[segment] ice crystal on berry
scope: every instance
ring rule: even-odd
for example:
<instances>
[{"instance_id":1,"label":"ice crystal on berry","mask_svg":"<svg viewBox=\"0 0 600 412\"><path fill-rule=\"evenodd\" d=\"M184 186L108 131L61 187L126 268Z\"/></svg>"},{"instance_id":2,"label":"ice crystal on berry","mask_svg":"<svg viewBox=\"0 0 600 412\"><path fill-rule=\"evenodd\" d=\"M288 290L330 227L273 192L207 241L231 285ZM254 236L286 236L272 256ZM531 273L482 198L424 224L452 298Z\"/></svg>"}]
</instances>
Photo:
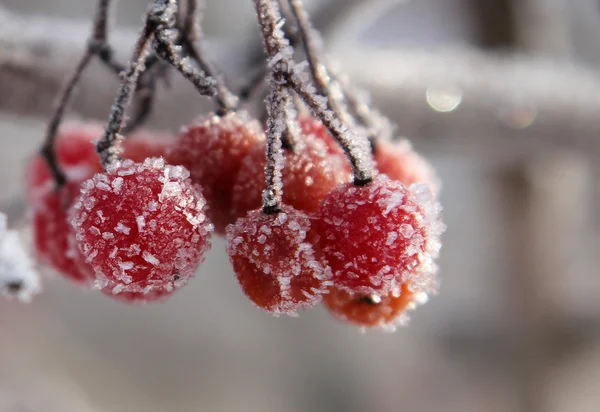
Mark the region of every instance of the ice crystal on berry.
<instances>
[{"instance_id":1,"label":"ice crystal on berry","mask_svg":"<svg viewBox=\"0 0 600 412\"><path fill-rule=\"evenodd\" d=\"M98 288L111 287L112 292L151 293L169 292L184 285L193 275L209 246L210 233L213 228L205 214L206 203L202 195L193 187L187 170L180 166L168 166L161 158L149 158L142 164L127 160L110 165L106 173L98 174L83 184L82 195L73 207L71 223L75 232L77 246L86 262L94 268Z\"/></svg>"},{"instance_id":2,"label":"ice crystal on berry","mask_svg":"<svg viewBox=\"0 0 600 412\"><path fill-rule=\"evenodd\" d=\"M411 290L429 288L437 282L436 277L437 268L434 261L441 247L440 235L446 229L439 217L441 208L425 185L415 184L408 188L399 182L393 181L384 175L378 175L366 186L356 186L350 183L337 188L322 203L315 222L315 231L318 235L319 244L333 272L335 285L352 293L387 295L399 295L402 284L407 284Z\"/></svg>"},{"instance_id":3,"label":"ice crystal on berry","mask_svg":"<svg viewBox=\"0 0 600 412\"><path fill-rule=\"evenodd\" d=\"M284 205L281 212L274 214L265 214L260 210L251 211L247 216L238 220L235 225L230 225L227 230L227 246L228 254L238 280L245 294L260 308L274 315L295 315L299 309L308 309L314 306L321 300L321 296L331 284L331 274L320 255L310 242L309 233L311 226L310 218L306 214L291 207Z\"/></svg>"},{"instance_id":4,"label":"ice crystal on berry","mask_svg":"<svg viewBox=\"0 0 600 412\"><path fill-rule=\"evenodd\" d=\"M20 238L18 232L7 229L6 216L0 212L0 294L5 296L14 297L24 302L30 301L33 295L38 294L41 289L39 276L33 266L33 262L26 252Z\"/></svg>"},{"instance_id":5,"label":"ice crystal on berry","mask_svg":"<svg viewBox=\"0 0 600 412\"><path fill-rule=\"evenodd\" d=\"M231 208L231 189L243 159L256 144L265 140L264 133L259 123L251 118L246 112L232 112L222 116L212 115L199 119L182 131L167 156L169 163L173 164L182 165L189 169L193 183L200 185L209 204L208 213L218 233L224 233L227 225L233 222L230 212Z\"/></svg>"}]
</instances>

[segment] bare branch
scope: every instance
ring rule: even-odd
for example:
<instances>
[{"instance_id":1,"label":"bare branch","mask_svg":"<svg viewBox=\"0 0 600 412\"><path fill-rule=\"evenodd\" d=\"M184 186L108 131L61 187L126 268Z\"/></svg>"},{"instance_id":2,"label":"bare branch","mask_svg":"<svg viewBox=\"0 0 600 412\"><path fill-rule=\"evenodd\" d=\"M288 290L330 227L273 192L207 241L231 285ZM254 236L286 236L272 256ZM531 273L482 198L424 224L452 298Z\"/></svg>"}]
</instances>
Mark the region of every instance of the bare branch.
<instances>
[{"instance_id":1,"label":"bare branch","mask_svg":"<svg viewBox=\"0 0 600 412\"><path fill-rule=\"evenodd\" d=\"M496 163L512 161L526 150L538 150L545 145L558 144L579 149L590 155L600 155L600 123L597 119L600 112L600 80L594 71L575 64L538 57L514 55L495 56L467 49L432 52L398 48L385 53L355 45L351 48L332 49L334 58L354 82L369 90L374 103L399 125L399 134L418 137L414 142L427 151L467 154L491 153ZM0 112L47 118L51 115L52 102L62 88L65 76L84 52L90 22L31 16L25 18L0 9ZM149 124L154 127L173 128L185 123L198 114L212 109L212 102L198 97L185 81L175 79L172 90L159 97L156 110ZM73 97L73 109L81 116L104 120L113 99L117 85L113 76L92 63ZM216 40L207 45L207 52L218 61L230 79L246 79L256 66L256 48L240 42L224 43ZM452 113L441 113L431 109L426 100L428 93L449 85L460 91L460 105ZM111 30L116 58L125 62L137 35L134 30ZM523 123L526 115L530 117L530 123Z\"/></svg>"}]
</instances>

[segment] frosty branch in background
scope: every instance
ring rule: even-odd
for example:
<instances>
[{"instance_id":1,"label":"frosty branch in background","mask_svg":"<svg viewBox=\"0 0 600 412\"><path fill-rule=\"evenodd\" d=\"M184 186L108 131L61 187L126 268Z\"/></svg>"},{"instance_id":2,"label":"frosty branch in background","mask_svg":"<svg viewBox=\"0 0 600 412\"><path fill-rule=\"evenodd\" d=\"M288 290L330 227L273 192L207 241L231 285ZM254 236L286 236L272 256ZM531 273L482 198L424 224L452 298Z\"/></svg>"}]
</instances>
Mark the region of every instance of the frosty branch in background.
<instances>
[{"instance_id":1,"label":"frosty branch in background","mask_svg":"<svg viewBox=\"0 0 600 412\"><path fill-rule=\"evenodd\" d=\"M370 90L374 105L384 109L386 114L401 126L400 132L414 136L417 144L440 151L459 153L489 151L506 154L497 161L507 161L522 153L523 146L536 146L556 143L585 150L588 154L600 154L600 127L597 116L600 111L600 80L595 72L571 63L521 55L505 56L488 55L476 50L441 50L435 53L401 48L381 52L376 49L355 44L351 50L333 43L329 48L353 81ZM39 117L49 117L52 102L63 86L65 72L73 70L73 63L82 55L89 30L89 22L30 16L25 18L0 9L0 90L0 111ZM72 96L78 115L100 119L106 117L106 108L114 98L114 76L92 65L80 84L80 92ZM187 91L186 83L175 81L171 92L160 97L160 108L152 120L153 127L167 127L175 122L183 122L196 115L199 110L211 110L212 102L198 99ZM256 70L258 43L211 41L206 48L230 78L239 78ZM448 86L460 91L461 102L458 109L450 113L440 113L431 109L426 100L427 93ZM115 30L111 32L116 59L123 62L135 41L136 32L132 30ZM522 120L525 111L535 119L526 128Z\"/></svg>"}]
</instances>

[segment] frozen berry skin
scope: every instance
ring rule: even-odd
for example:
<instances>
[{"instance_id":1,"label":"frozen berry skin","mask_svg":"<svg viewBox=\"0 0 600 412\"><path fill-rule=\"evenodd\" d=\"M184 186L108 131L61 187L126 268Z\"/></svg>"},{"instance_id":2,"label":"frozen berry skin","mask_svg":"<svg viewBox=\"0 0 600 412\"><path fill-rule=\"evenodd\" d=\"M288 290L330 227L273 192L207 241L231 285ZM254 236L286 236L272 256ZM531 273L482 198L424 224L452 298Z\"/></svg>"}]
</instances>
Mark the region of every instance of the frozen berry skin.
<instances>
[{"instance_id":1,"label":"frozen berry skin","mask_svg":"<svg viewBox=\"0 0 600 412\"><path fill-rule=\"evenodd\" d=\"M66 183L58 192L45 159L39 154L31 159L27 168L26 179L28 204L33 228L33 240L36 256L41 262L75 283L86 286L93 280L92 271L89 265L81 265L76 257L79 252L72 247L67 210L75 201L79 194L82 182L103 170L102 169L93 141L101 135L102 129L100 125L92 124L69 123L61 127L56 137L56 155L58 163L65 174Z\"/></svg>"},{"instance_id":2,"label":"frozen berry skin","mask_svg":"<svg viewBox=\"0 0 600 412\"><path fill-rule=\"evenodd\" d=\"M337 186L352 180L349 164L343 155L328 153L323 142L313 137L306 137L301 141L297 142L294 152L284 151L285 165L282 172L283 192L283 202L301 211L311 213L317 210L322 200ZM232 189L232 212L235 219L241 217L251 210L258 209L262 203L262 194L265 187L265 169L266 163L265 146L261 144L256 146L244 160Z\"/></svg>"},{"instance_id":3,"label":"frozen berry skin","mask_svg":"<svg viewBox=\"0 0 600 412\"><path fill-rule=\"evenodd\" d=\"M217 233L223 234L227 225L235 220L231 216L231 203L232 187L243 159L259 143L264 142L265 138L261 125L244 111L229 113L221 117L213 114L197 120L181 132L167 155L167 159L170 164L182 165L189 169L193 183L200 185L208 202L208 215L214 225Z\"/></svg>"},{"instance_id":4,"label":"frozen berry skin","mask_svg":"<svg viewBox=\"0 0 600 412\"><path fill-rule=\"evenodd\" d=\"M331 274L322 259L307 238L311 225L308 215L289 206L283 206L281 212L267 215L260 210L252 211L246 216L227 228L227 251L235 273L243 291L258 307L275 316L283 314L295 316L299 309L308 309L320 302L322 295L331 284L330 280Z\"/></svg>"},{"instance_id":5,"label":"frozen berry skin","mask_svg":"<svg viewBox=\"0 0 600 412\"><path fill-rule=\"evenodd\" d=\"M410 142L405 139L392 142L381 140L377 141L373 153L375 164L379 172L387 175L390 179L399 181L405 185L409 186L415 183L420 183L428 185L430 189L435 196L439 194L441 186L441 182L434 169L428 161L414 151Z\"/></svg>"},{"instance_id":6,"label":"frozen berry skin","mask_svg":"<svg viewBox=\"0 0 600 412\"><path fill-rule=\"evenodd\" d=\"M31 204L33 231L33 240L36 256L40 261L70 280L83 286L90 286L93 281L93 271L89 265L82 264L78 251L74 248L70 238L71 234L67 210L69 206L73 203L79 194L81 185L80 181L66 183L60 191L48 190L44 194L38 193L35 202Z\"/></svg>"},{"instance_id":7,"label":"frozen berry skin","mask_svg":"<svg viewBox=\"0 0 600 412\"><path fill-rule=\"evenodd\" d=\"M311 115L306 113L298 115L297 121L303 136L312 136L322 141L325 145L327 152L333 154L338 154L343 155L344 153L342 149L329 132L326 127L322 122Z\"/></svg>"},{"instance_id":8,"label":"frozen berry skin","mask_svg":"<svg viewBox=\"0 0 600 412\"><path fill-rule=\"evenodd\" d=\"M68 182L82 181L103 170L94 143L103 133L102 127L98 124L68 123L61 127L56 136L55 149L57 161L65 174ZM26 176L28 199L33 200L37 197L44 196L47 191L54 190L55 186L51 173L46 161L41 155L37 154L31 160L28 166Z\"/></svg>"},{"instance_id":9,"label":"frozen berry skin","mask_svg":"<svg viewBox=\"0 0 600 412\"><path fill-rule=\"evenodd\" d=\"M389 332L395 331L397 326L405 325L408 321L407 311L415 308L418 303L424 303L427 299L427 294L423 292L412 292L407 286L403 285L399 296L388 295L381 297L377 295L361 295L353 294L341 289L332 288L328 294L324 295L323 301L326 308L336 319L365 328L377 328Z\"/></svg>"},{"instance_id":10,"label":"frozen berry skin","mask_svg":"<svg viewBox=\"0 0 600 412\"><path fill-rule=\"evenodd\" d=\"M131 135L128 136L123 140L122 145L123 152L122 157L133 161L137 163L143 163L148 158L165 157L169 149L174 142L174 138L172 136L165 134L163 135L145 130L140 130Z\"/></svg>"},{"instance_id":11,"label":"frozen berry skin","mask_svg":"<svg viewBox=\"0 0 600 412\"><path fill-rule=\"evenodd\" d=\"M110 284L114 291L137 293L170 292L184 285L194 274L209 247L209 238L213 228L205 214L206 201L189 180L189 172L183 167L166 165L163 158L149 158L141 164L128 160L117 162L109 166L106 173L97 174L91 179L83 183L81 195L71 211L71 221L78 249L85 260L94 270L97 288L105 288Z\"/></svg>"},{"instance_id":12,"label":"frozen berry skin","mask_svg":"<svg viewBox=\"0 0 600 412\"><path fill-rule=\"evenodd\" d=\"M445 228L439 217L441 207L433 197L426 185L416 184L408 188L401 183L390 179L384 175L377 175L366 186L357 186L351 183L339 187L325 198L316 216L314 227L318 243L333 272L333 282L338 287L352 293L385 295L390 294L397 296L401 290L401 285L405 284L412 289L426 289L436 282L437 267L434 261L441 247L440 237Z\"/></svg>"}]
</instances>

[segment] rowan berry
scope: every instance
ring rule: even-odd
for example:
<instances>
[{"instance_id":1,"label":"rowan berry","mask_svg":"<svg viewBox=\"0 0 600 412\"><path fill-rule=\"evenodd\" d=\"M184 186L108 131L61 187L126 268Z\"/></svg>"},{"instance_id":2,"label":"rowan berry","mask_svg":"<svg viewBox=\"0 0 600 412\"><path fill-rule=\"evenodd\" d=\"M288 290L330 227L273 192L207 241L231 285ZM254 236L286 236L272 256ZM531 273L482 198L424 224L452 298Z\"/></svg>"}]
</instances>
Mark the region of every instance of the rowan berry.
<instances>
[{"instance_id":1,"label":"rowan berry","mask_svg":"<svg viewBox=\"0 0 600 412\"><path fill-rule=\"evenodd\" d=\"M181 166L169 166L160 158L150 158L141 163L125 160L109 165L106 173L98 174L84 183L81 195L71 211L71 223L75 233L75 242L83 258L94 270L98 287L104 288L111 284L113 293L121 291L134 293L169 292L182 286L191 278L209 248L210 234L213 228L205 214L206 201L189 180L189 172Z\"/></svg>"},{"instance_id":2,"label":"rowan berry","mask_svg":"<svg viewBox=\"0 0 600 412\"><path fill-rule=\"evenodd\" d=\"M311 220L308 215L289 206L284 205L278 214L266 214L261 210L254 210L227 228L227 251L237 278L245 294L260 308L274 315L295 315L299 309L308 309L314 306L321 300L321 296L331 284L330 280L331 274L318 251L314 248L307 235L311 228Z\"/></svg>"},{"instance_id":3,"label":"rowan berry","mask_svg":"<svg viewBox=\"0 0 600 412\"><path fill-rule=\"evenodd\" d=\"M211 115L198 119L181 132L167 155L168 163L182 165L189 169L193 183L200 185L208 202L208 216L214 224L217 233L223 234L227 225L235 220L231 217L231 205L232 187L243 159L257 144L266 140L261 125L245 112L230 112L223 116Z\"/></svg>"},{"instance_id":4,"label":"rowan berry","mask_svg":"<svg viewBox=\"0 0 600 412\"><path fill-rule=\"evenodd\" d=\"M433 260L438 256L441 245L439 236L446 229L439 217L441 208L425 185L416 184L408 188L399 182L390 179L384 175L377 175L372 181L364 186L357 186L352 183L345 184L332 191L323 201L316 215L314 226L319 245L333 272L333 279L335 286L352 293L399 296L401 285L406 284L411 288L423 288L435 280L436 265Z\"/></svg>"}]
</instances>

